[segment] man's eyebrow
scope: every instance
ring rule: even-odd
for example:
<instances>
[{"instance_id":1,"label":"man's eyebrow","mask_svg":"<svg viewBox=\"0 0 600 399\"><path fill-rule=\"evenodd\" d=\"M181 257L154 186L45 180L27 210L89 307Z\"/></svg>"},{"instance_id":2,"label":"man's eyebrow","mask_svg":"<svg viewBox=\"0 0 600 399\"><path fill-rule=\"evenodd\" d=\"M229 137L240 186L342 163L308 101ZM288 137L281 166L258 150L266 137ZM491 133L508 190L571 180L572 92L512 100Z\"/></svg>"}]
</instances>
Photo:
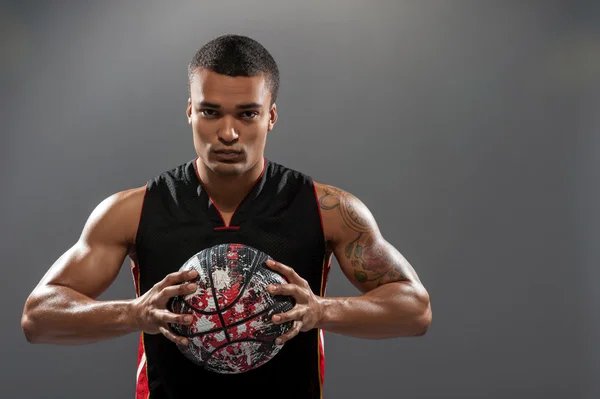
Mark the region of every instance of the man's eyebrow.
<instances>
[{"instance_id":1,"label":"man's eyebrow","mask_svg":"<svg viewBox=\"0 0 600 399\"><path fill-rule=\"evenodd\" d=\"M262 108L262 104L255 103L253 102L254 103L243 104L237 105L236 108L242 110L253 109Z\"/></svg>"},{"instance_id":2,"label":"man's eyebrow","mask_svg":"<svg viewBox=\"0 0 600 399\"><path fill-rule=\"evenodd\" d=\"M262 104L261 104L253 102L252 103L242 104L237 105L236 108L237 109L241 110L256 109L262 108ZM201 107L220 109L221 105L204 101L202 101L197 104Z\"/></svg>"},{"instance_id":3,"label":"man's eyebrow","mask_svg":"<svg viewBox=\"0 0 600 399\"><path fill-rule=\"evenodd\" d=\"M220 108L222 107L218 104L216 104L204 101L202 101L197 104L201 107L214 108Z\"/></svg>"}]
</instances>

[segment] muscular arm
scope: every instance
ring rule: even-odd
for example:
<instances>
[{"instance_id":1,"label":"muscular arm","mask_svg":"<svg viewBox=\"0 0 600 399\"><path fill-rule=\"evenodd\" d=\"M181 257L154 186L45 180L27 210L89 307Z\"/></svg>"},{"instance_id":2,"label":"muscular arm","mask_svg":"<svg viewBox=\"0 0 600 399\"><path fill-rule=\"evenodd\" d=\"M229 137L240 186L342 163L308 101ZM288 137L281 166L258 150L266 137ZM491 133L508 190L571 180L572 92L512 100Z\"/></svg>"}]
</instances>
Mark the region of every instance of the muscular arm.
<instances>
[{"instance_id":1,"label":"muscular arm","mask_svg":"<svg viewBox=\"0 0 600 399\"><path fill-rule=\"evenodd\" d=\"M323 218L325 233L329 247L336 257L344 274L363 294L357 297L339 298L322 298L323 312L321 320L316 327L342 334L367 338L389 338L393 337L423 335L427 330L431 321L431 311L428 294L410 263L389 243L383 238L372 215L364 204L354 196L335 187L317 184L317 194Z\"/></svg>"},{"instance_id":2,"label":"muscular arm","mask_svg":"<svg viewBox=\"0 0 600 399\"><path fill-rule=\"evenodd\" d=\"M136 322L131 313L131 301L96 301L95 299L110 286L117 276L128 251L133 244L139 220L144 193L144 187L113 195L99 204L90 216L77 243L68 250L55 262L30 295L25 304L21 324L27 340L33 343L46 343L70 345L83 344L117 337L137 330Z\"/></svg>"}]
</instances>

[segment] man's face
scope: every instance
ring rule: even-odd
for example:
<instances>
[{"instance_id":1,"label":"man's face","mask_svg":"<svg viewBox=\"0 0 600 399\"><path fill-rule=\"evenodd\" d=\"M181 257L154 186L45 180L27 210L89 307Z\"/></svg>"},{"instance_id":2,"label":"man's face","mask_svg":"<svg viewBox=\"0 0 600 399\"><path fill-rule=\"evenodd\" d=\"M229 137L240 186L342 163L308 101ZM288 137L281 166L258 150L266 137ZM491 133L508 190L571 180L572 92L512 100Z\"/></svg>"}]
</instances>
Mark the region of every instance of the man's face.
<instances>
[{"instance_id":1,"label":"man's face","mask_svg":"<svg viewBox=\"0 0 600 399\"><path fill-rule=\"evenodd\" d=\"M270 106L271 96L264 76L250 77L231 77L203 69L198 69L190 83L190 97L188 101L187 114L188 120L193 130L194 146L199 157L208 168L218 174L228 176L238 176L248 171L259 162L263 161L267 132L272 129L277 117L275 104Z\"/></svg>"}]
</instances>

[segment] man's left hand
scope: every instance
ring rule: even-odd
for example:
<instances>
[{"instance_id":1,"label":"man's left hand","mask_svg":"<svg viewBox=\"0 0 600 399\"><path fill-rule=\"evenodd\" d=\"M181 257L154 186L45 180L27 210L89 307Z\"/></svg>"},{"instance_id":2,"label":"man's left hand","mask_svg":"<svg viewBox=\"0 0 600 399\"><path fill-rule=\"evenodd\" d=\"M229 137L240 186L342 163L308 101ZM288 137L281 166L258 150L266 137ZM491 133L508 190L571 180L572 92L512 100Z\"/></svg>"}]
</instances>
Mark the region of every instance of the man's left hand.
<instances>
[{"instance_id":1,"label":"man's left hand","mask_svg":"<svg viewBox=\"0 0 600 399\"><path fill-rule=\"evenodd\" d=\"M268 286L268 291L274 295L284 295L293 297L296 303L294 307L288 312L273 315L272 321L277 324L293 321L292 327L287 333L282 335L276 339L275 343L279 345L286 342L298 334L300 331L305 332L313 329L320 320L322 316L323 312L322 298L313 293L307 281L297 274L294 269L279 262L270 260L265 263L269 268L279 273L285 277L288 282L287 284L272 284Z\"/></svg>"}]
</instances>

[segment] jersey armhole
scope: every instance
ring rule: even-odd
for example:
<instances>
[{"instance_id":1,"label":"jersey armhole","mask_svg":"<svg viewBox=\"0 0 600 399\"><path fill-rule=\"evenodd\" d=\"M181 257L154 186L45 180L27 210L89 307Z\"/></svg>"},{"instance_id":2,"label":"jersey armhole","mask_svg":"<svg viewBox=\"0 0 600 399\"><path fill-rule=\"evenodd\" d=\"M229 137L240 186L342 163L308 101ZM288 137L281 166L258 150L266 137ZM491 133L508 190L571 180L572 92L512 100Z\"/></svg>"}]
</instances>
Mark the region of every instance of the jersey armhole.
<instances>
[{"instance_id":1,"label":"jersey armhole","mask_svg":"<svg viewBox=\"0 0 600 399\"><path fill-rule=\"evenodd\" d=\"M132 251L134 255L137 254L137 248L141 243L143 239L144 221L144 209L148 193L149 182L147 182L144 187L144 195L142 201L138 223L134 239ZM138 260L136 255L136 257L131 259L138 265Z\"/></svg>"},{"instance_id":2,"label":"jersey armhole","mask_svg":"<svg viewBox=\"0 0 600 399\"><path fill-rule=\"evenodd\" d=\"M328 245L328 241L326 236L325 235L325 230L324 221L319 201L319 199L315 182L311 178L311 184L313 188L315 203L319 217L321 229L321 234L322 236L325 249L327 252Z\"/></svg>"}]
</instances>

